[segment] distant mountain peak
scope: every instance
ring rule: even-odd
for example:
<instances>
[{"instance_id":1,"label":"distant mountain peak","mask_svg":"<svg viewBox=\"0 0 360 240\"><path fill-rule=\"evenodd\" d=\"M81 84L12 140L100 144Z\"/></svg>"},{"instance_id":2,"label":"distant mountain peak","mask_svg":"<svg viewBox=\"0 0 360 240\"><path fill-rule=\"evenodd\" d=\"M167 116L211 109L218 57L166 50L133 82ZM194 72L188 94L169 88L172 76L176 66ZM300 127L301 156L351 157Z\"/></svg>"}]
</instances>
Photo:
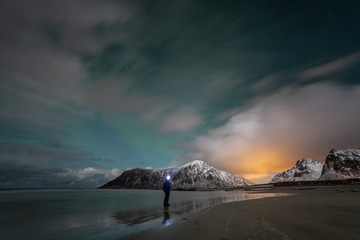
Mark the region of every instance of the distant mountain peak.
<instances>
[{"instance_id":1,"label":"distant mountain peak","mask_svg":"<svg viewBox=\"0 0 360 240\"><path fill-rule=\"evenodd\" d=\"M360 158L360 149L350 149L340 150L333 148L330 152L328 156L332 156L336 157L340 160L359 160Z\"/></svg>"},{"instance_id":2,"label":"distant mountain peak","mask_svg":"<svg viewBox=\"0 0 360 240\"><path fill-rule=\"evenodd\" d=\"M282 182L307 181L315 181L319 179L321 175L322 169L324 164L319 162L316 160L309 158L304 158L304 159L297 161L295 167L275 175L273 179L272 178L271 183Z\"/></svg>"},{"instance_id":3,"label":"distant mountain peak","mask_svg":"<svg viewBox=\"0 0 360 240\"><path fill-rule=\"evenodd\" d=\"M200 166L210 166L209 164L204 161L200 160L194 160L192 161L187 163L181 166L181 167L192 166L197 166L195 165Z\"/></svg>"},{"instance_id":4,"label":"distant mountain peak","mask_svg":"<svg viewBox=\"0 0 360 240\"><path fill-rule=\"evenodd\" d=\"M326 158L326 161L322 173L320 180L338 180L347 179L360 178L360 149L353 149L339 150L333 148L330 152Z\"/></svg>"},{"instance_id":5,"label":"distant mountain peak","mask_svg":"<svg viewBox=\"0 0 360 240\"><path fill-rule=\"evenodd\" d=\"M318 161L310 158L303 158L302 160L298 160L296 164L296 166L304 165L308 165L308 164L312 165L316 164L315 165L319 163Z\"/></svg>"}]
</instances>

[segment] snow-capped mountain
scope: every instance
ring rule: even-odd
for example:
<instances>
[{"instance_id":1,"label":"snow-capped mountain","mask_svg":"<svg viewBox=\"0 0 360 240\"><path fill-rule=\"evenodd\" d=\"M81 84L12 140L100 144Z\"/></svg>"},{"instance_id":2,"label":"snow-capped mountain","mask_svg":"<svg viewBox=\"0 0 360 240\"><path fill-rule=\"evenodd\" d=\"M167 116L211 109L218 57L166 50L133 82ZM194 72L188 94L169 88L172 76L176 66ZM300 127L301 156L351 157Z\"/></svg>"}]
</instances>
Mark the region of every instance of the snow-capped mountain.
<instances>
[{"instance_id":1,"label":"snow-capped mountain","mask_svg":"<svg viewBox=\"0 0 360 240\"><path fill-rule=\"evenodd\" d=\"M352 149L342 150L332 149L326 159L325 165L324 165L321 176L319 180L334 180L349 179L360 178L360 149Z\"/></svg>"},{"instance_id":2,"label":"snow-capped mountain","mask_svg":"<svg viewBox=\"0 0 360 240\"><path fill-rule=\"evenodd\" d=\"M161 189L165 178L169 174L171 177L172 189L207 189L230 188L248 186L243 179L239 179L227 172L215 168L203 161L196 160L179 167L158 170L150 169L142 169L138 168L126 171L125 171L117 178L100 187L101 188L117 188L140 189Z\"/></svg>"},{"instance_id":3,"label":"snow-capped mountain","mask_svg":"<svg viewBox=\"0 0 360 240\"><path fill-rule=\"evenodd\" d=\"M304 158L304 159L297 161L296 166L286 171L276 174L272 180L271 179L271 183L284 182L305 181L315 181L319 179L321 175L323 167L324 164L310 158Z\"/></svg>"}]
</instances>

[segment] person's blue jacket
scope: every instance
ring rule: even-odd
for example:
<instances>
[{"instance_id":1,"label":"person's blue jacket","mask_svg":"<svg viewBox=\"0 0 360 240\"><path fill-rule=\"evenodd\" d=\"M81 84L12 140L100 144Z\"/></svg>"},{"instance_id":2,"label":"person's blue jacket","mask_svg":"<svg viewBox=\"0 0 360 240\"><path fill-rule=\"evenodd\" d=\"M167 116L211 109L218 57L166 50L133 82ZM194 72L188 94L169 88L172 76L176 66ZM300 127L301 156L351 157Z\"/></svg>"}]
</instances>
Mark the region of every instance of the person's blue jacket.
<instances>
[{"instance_id":1,"label":"person's blue jacket","mask_svg":"<svg viewBox=\"0 0 360 240\"><path fill-rule=\"evenodd\" d=\"M170 192L171 184L169 180L166 180L163 184L163 191L166 192Z\"/></svg>"}]
</instances>

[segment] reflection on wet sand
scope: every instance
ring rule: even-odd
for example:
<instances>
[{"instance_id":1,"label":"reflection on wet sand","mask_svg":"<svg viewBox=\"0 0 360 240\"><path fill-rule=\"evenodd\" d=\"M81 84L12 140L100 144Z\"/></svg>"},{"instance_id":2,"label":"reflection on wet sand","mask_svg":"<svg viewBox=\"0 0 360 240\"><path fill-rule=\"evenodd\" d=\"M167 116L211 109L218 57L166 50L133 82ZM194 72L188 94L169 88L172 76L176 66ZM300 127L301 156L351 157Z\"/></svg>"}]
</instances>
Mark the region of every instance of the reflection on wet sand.
<instances>
[{"instance_id":1,"label":"reflection on wet sand","mask_svg":"<svg viewBox=\"0 0 360 240\"><path fill-rule=\"evenodd\" d=\"M114 213L113 217L121 224L126 224L124 225L130 226L147 222L156 219L160 218L163 214L161 208L162 207L157 207L153 208L141 209L137 210L121 211Z\"/></svg>"},{"instance_id":2,"label":"reflection on wet sand","mask_svg":"<svg viewBox=\"0 0 360 240\"><path fill-rule=\"evenodd\" d=\"M151 208L146 208L135 210L128 210L115 212L113 216L119 223L124 225L131 226L147 222L152 220L164 218L163 219L162 223L165 227L169 225L173 222L171 218L177 218L194 212L195 211L217 204L229 202L262 198L267 197L278 196L282 196L278 194L255 194L243 192L239 192L235 194L229 194L224 196L218 197L201 198L190 200L183 200L173 201L170 207L159 206Z\"/></svg>"},{"instance_id":3,"label":"reflection on wet sand","mask_svg":"<svg viewBox=\"0 0 360 240\"><path fill-rule=\"evenodd\" d=\"M170 215L169 210L169 206L164 206L163 214L164 216L163 221L162 223L165 227L169 225Z\"/></svg>"}]
</instances>

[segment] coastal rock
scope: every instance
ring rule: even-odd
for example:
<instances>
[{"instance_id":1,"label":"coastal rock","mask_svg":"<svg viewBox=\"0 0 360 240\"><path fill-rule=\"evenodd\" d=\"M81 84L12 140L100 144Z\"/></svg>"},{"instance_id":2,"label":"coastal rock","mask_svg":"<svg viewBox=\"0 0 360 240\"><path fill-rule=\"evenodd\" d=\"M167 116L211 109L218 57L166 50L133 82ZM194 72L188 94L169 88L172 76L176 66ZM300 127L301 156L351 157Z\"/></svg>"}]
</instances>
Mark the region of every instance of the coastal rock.
<instances>
[{"instance_id":1,"label":"coastal rock","mask_svg":"<svg viewBox=\"0 0 360 240\"><path fill-rule=\"evenodd\" d=\"M321 175L323 167L324 164L310 158L304 158L304 159L297 161L296 166L286 171L276 174L272 180L271 179L271 183L284 182L306 181L315 181L319 179Z\"/></svg>"},{"instance_id":2,"label":"coastal rock","mask_svg":"<svg viewBox=\"0 0 360 240\"><path fill-rule=\"evenodd\" d=\"M329 154L326 158L326 160L321 176L319 180L334 180L349 179L353 179L360 178L360 149L352 149L342 150L332 149Z\"/></svg>"},{"instance_id":3,"label":"coastal rock","mask_svg":"<svg viewBox=\"0 0 360 240\"><path fill-rule=\"evenodd\" d=\"M142 169L138 168L125 171L117 178L100 187L101 188L137 189L161 189L163 181L167 175L171 176L172 189L180 189L184 190L197 189L209 189L230 188L243 187L247 186L245 179L237 178L229 173L215 168L203 161L196 160L179 167L158 170L150 169Z\"/></svg>"}]
</instances>

